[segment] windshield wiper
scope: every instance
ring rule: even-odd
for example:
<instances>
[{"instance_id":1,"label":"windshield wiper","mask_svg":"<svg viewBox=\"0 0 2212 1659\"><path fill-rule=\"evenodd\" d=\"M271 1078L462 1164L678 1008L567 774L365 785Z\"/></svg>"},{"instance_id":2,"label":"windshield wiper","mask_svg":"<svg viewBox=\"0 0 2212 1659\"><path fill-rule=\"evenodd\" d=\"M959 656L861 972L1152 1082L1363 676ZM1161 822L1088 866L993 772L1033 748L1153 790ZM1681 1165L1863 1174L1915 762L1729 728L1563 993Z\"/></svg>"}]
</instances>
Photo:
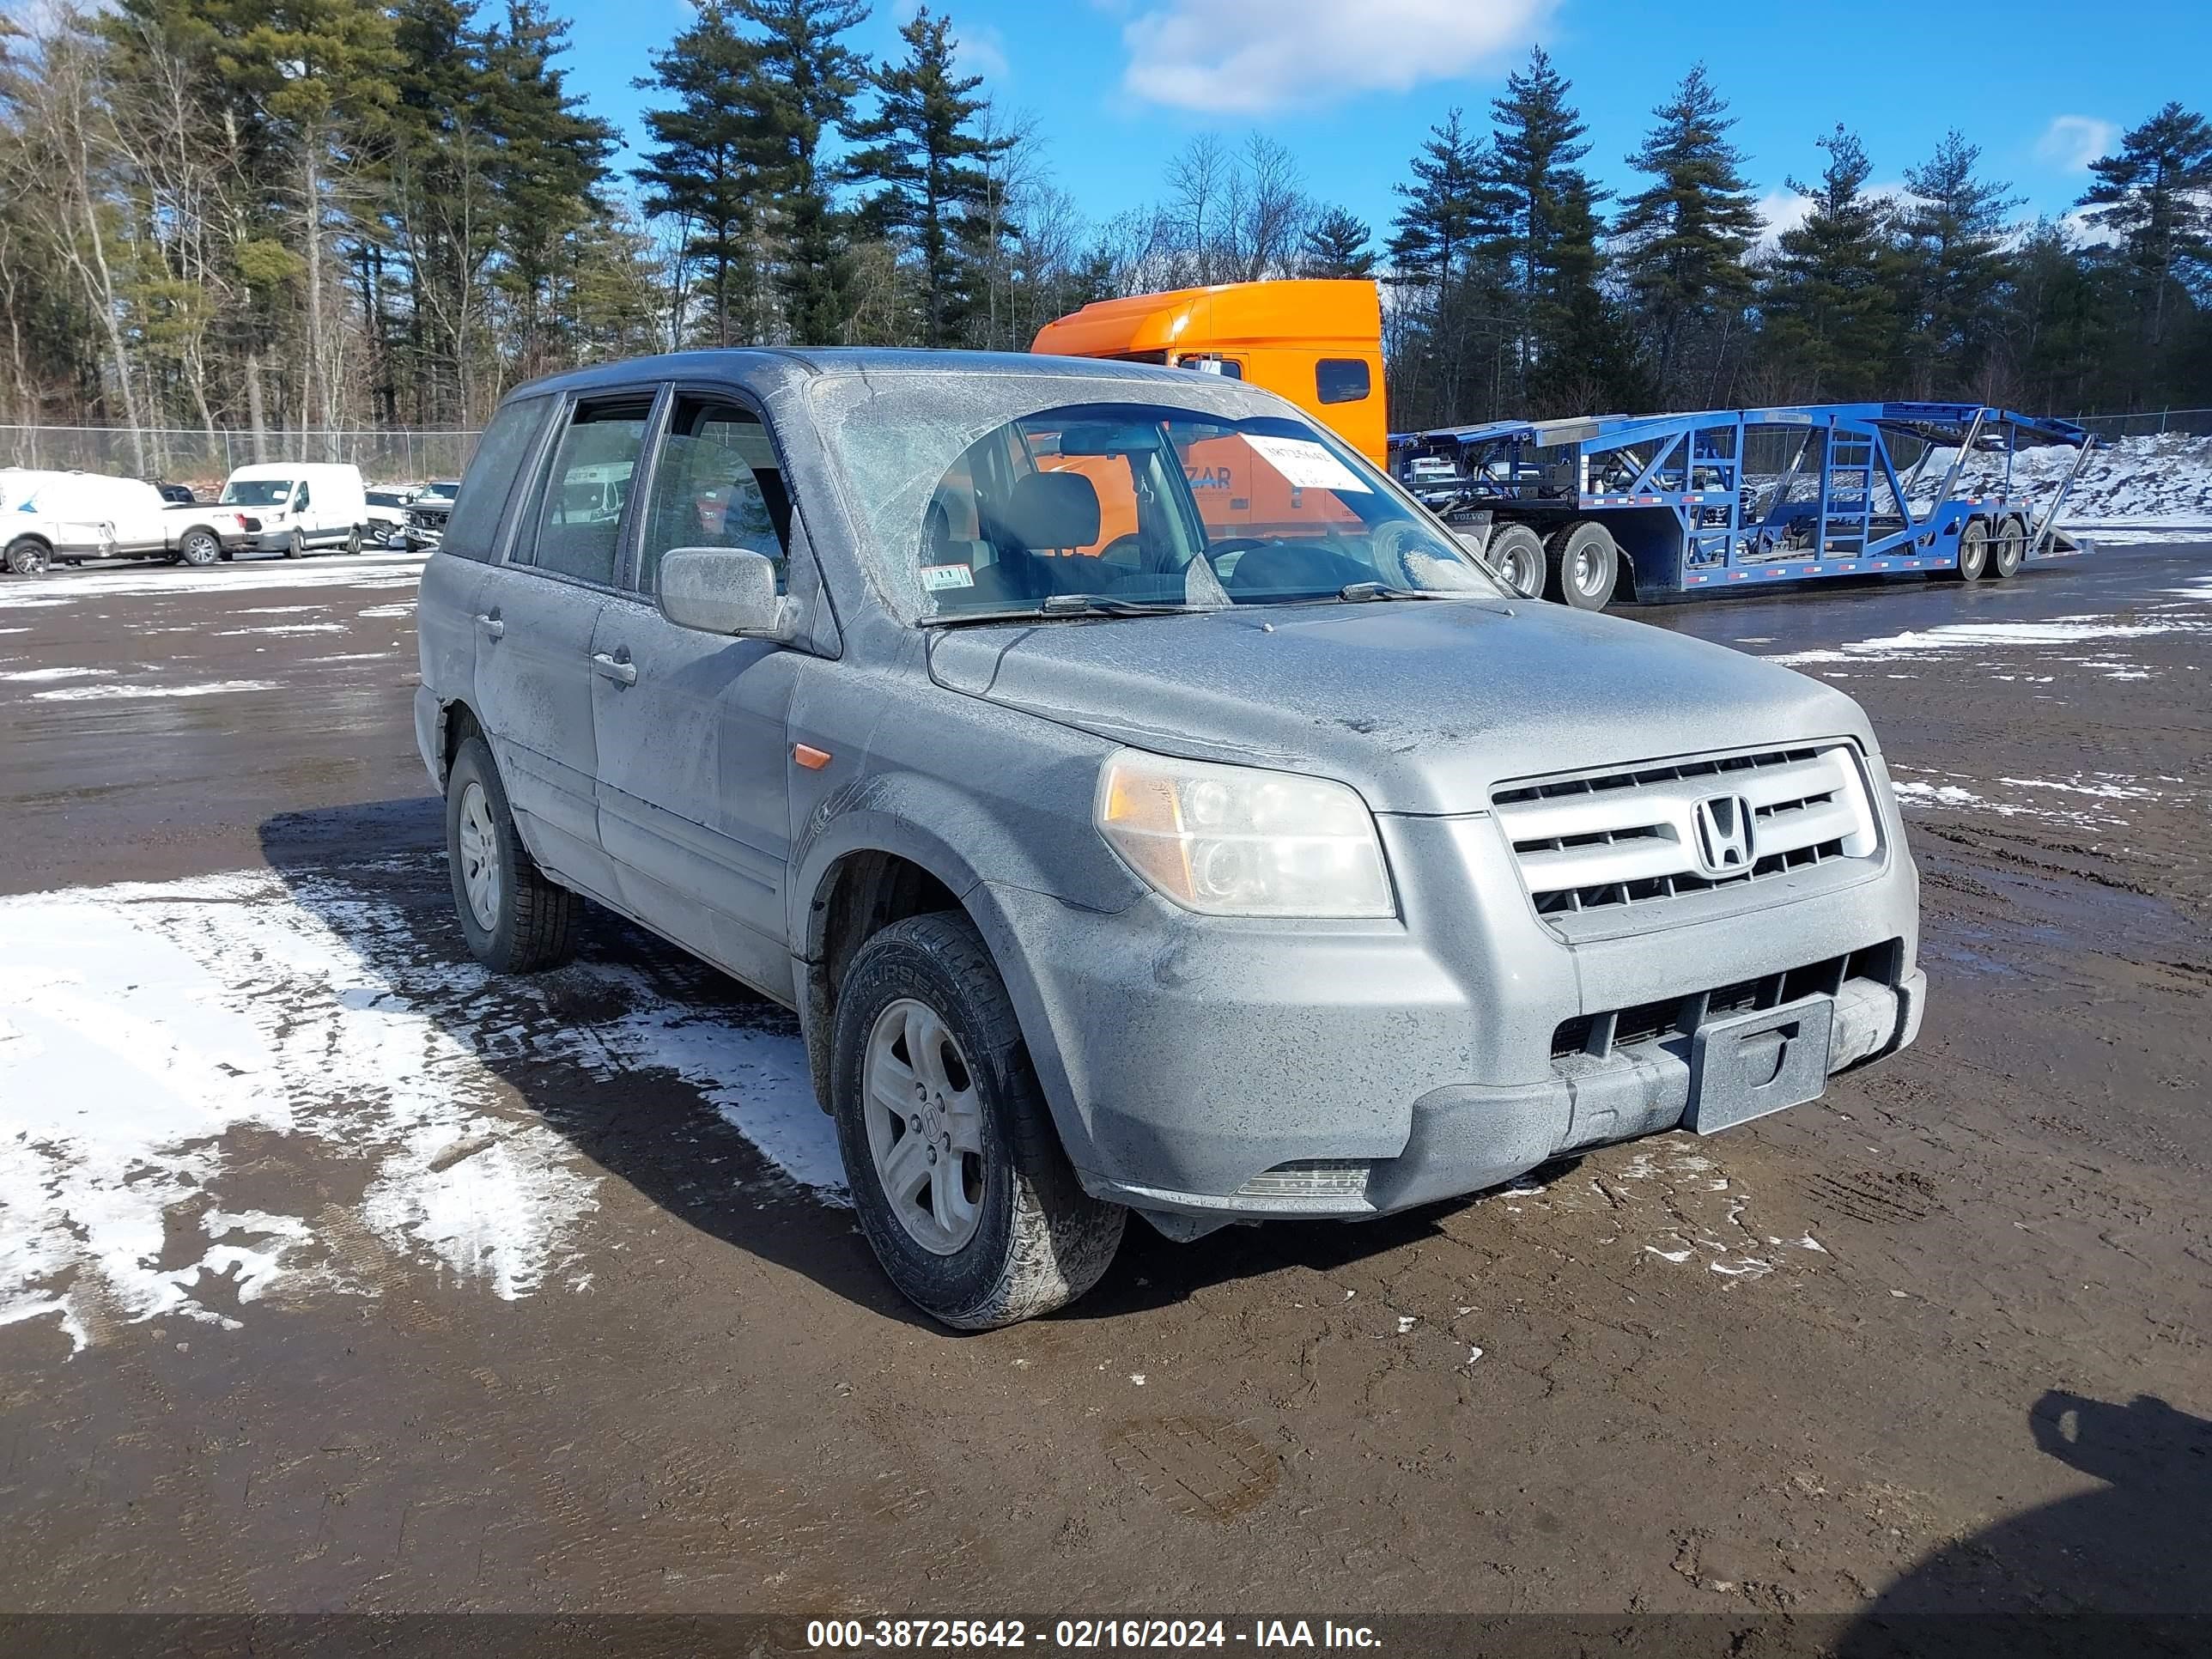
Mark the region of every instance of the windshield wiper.
<instances>
[{"instance_id":1,"label":"windshield wiper","mask_svg":"<svg viewBox=\"0 0 2212 1659\"><path fill-rule=\"evenodd\" d=\"M1374 580L1352 583L1340 589L1336 597L1341 602L1354 603L1380 600L1425 600L1468 597L1463 591L1450 589L1418 589L1401 587Z\"/></svg>"},{"instance_id":2,"label":"windshield wiper","mask_svg":"<svg viewBox=\"0 0 2212 1659\"><path fill-rule=\"evenodd\" d=\"M919 625L927 627L991 622L1033 620L1073 616L1139 617L1192 613L1217 610L1222 607L1164 600L1151 601L1133 600L1105 594L1066 593L1046 596L1036 607L935 613L919 618Z\"/></svg>"}]
</instances>

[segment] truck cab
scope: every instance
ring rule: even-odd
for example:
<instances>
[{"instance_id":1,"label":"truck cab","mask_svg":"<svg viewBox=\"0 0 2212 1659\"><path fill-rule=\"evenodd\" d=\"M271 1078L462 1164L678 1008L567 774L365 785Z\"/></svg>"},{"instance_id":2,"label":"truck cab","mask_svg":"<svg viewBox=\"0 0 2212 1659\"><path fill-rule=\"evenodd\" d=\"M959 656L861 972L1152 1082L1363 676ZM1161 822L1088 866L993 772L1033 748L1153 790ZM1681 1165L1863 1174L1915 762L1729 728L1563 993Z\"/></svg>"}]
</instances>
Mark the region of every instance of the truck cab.
<instances>
[{"instance_id":1,"label":"truck cab","mask_svg":"<svg viewBox=\"0 0 2212 1659\"><path fill-rule=\"evenodd\" d=\"M1331 428L1379 466L1386 464L1388 438L1383 391L1379 290L1371 280L1272 281L1217 285L1097 301L1044 327L1031 347L1040 354L1181 367L1245 381L1277 393Z\"/></svg>"}]
</instances>

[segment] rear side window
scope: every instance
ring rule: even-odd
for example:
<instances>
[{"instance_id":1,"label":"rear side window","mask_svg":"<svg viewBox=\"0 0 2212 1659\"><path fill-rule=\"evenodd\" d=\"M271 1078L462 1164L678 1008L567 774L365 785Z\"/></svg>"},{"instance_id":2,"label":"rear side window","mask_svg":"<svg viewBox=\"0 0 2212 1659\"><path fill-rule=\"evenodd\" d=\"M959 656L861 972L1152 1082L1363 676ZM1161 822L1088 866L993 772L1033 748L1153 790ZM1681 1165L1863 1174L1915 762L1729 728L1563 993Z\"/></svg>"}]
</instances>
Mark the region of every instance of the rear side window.
<instances>
[{"instance_id":1,"label":"rear side window","mask_svg":"<svg viewBox=\"0 0 2212 1659\"><path fill-rule=\"evenodd\" d=\"M1370 365L1364 359L1322 359L1316 364L1316 391L1318 401L1324 405L1364 400L1370 392Z\"/></svg>"},{"instance_id":2,"label":"rear side window","mask_svg":"<svg viewBox=\"0 0 2212 1659\"><path fill-rule=\"evenodd\" d=\"M442 546L445 552L487 562L495 556L497 527L514 487L516 474L525 462L546 413L546 399L535 397L509 404L497 412L479 442L466 476L474 487L452 515Z\"/></svg>"},{"instance_id":3,"label":"rear side window","mask_svg":"<svg viewBox=\"0 0 2212 1659\"><path fill-rule=\"evenodd\" d=\"M652 406L650 397L578 404L559 441L550 468L541 484L532 517L535 538L516 544L514 560L548 572L602 586L613 585L625 507L641 456ZM470 492L465 480L455 513L465 512Z\"/></svg>"}]
</instances>

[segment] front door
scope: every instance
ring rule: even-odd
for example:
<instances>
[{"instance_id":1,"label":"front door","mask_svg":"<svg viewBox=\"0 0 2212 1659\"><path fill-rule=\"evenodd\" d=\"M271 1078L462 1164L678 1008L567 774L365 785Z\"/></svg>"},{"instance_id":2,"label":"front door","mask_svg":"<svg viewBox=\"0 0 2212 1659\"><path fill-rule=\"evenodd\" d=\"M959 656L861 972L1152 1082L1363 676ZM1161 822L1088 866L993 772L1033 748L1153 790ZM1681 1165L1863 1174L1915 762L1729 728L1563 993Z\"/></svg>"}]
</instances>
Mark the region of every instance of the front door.
<instances>
[{"instance_id":1,"label":"front door","mask_svg":"<svg viewBox=\"0 0 2212 1659\"><path fill-rule=\"evenodd\" d=\"M488 570L476 598L475 708L487 729L511 806L533 858L563 882L605 896L615 896L611 870L599 843L594 795L593 641L599 616L613 591L623 528L621 514L575 509L574 476L597 466L636 465L651 409L651 398L634 396L577 404L526 505L506 562Z\"/></svg>"},{"instance_id":2,"label":"front door","mask_svg":"<svg viewBox=\"0 0 2212 1659\"><path fill-rule=\"evenodd\" d=\"M781 646L680 629L660 617L653 599L660 556L677 548L745 549L772 556L786 574L791 516L778 460L763 423L748 410L709 396L676 397L643 514L632 592L611 599L599 615L592 692L599 769L599 837L617 868L625 908L760 988L787 998L791 986L783 894L789 850L787 712L799 654Z\"/></svg>"}]
</instances>

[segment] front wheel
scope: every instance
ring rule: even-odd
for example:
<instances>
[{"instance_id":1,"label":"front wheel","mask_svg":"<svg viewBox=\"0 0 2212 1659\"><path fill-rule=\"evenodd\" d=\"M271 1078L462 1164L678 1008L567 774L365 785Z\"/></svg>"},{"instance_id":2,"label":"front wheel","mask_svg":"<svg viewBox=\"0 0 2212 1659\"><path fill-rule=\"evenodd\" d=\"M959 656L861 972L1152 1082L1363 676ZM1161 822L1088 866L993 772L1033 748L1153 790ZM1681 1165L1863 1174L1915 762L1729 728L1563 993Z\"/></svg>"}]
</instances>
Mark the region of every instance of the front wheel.
<instances>
[{"instance_id":1,"label":"front wheel","mask_svg":"<svg viewBox=\"0 0 2212 1659\"><path fill-rule=\"evenodd\" d=\"M447 819L451 880L457 915L471 952L496 972L527 974L559 965L571 957L581 900L544 877L521 842L490 751L480 736L464 740L447 775Z\"/></svg>"},{"instance_id":2,"label":"front wheel","mask_svg":"<svg viewBox=\"0 0 2212 1659\"><path fill-rule=\"evenodd\" d=\"M1954 568L1945 574L1953 580L1972 583L1980 580L1987 567L1990 546L1987 526L1980 519L1968 521L1961 531Z\"/></svg>"},{"instance_id":3,"label":"front wheel","mask_svg":"<svg viewBox=\"0 0 2212 1659\"><path fill-rule=\"evenodd\" d=\"M27 576L43 575L50 570L52 563L51 551L45 544L27 536L9 544L5 550L4 560L7 569L16 575Z\"/></svg>"},{"instance_id":4,"label":"front wheel","mask_svg":"<svg viewBox=\"0 0 2212 1659\"><path fill-rule=\"evenodd\" d=\"M1005 988L979 933L963 915L944 913L910 917L877 933L858 953L840 988L832 1039L832 1102L842 1159L862 1230L894 1286L924 1311L956 1329L992 1329L1047 1313L1085 1294L1106 1272L1121 1242L1127 1210L1084 1193L1060 1144Z\"/></svg>"},{"instance_id":5,"label":"front wheel","mask_svg":"<svg viewBox=\"0 0 2212 1659\"><path fill-rule=\"evenodd\" d=\"M357 525L350 528L344 547L344 551L349 555L358 555L362 551L363 536L362 527Z\"/></svg>"},{"instance_id":6,"label":"front wheel","mask_svg":"<svg viewBox=\"0 0 2212 1659\"><path fill-rule=\"evenodd\" d=\"M204 568L217 562L221 558L222 550L219 539L213 532L202 529L196 529L187 532L179 543L178 558L184 564L196 568Z\"/></svg>"},{"instance_id":7,"label":"front wheel","mask_svg":"<svg viewBox=\"0 0 2212 1659\"><path fill-rule=\"evenodd\" d=\"M1533 599L1542 598L1546 585L1546 552L1541 538L1531 526L1518 523L1508 523L1497 527L1485 550L1488 562L1504 583L1522 597Z\"/></svg>"},{"instance_id":8,"label":"front wheel","mask_svg":"<svg viewBox=\"0 0 2212 1659\"><path fill-rule=\"evenodd\" d=\"M1579 521L1555 532L1549 544L1553 593L1573 608L1593 611L1603 610L1612 599L1618 579L1618 548L1607 528L1593 521Z\"/></svg>"},{"instance_id":9,"label":"front wheel","mask_svg":"<svg viewBox=\"0 0 2212 1659\"><path fill-rule=\"evenodd\" d=\"M307 550L307 545L304 532L295 530L288 536L282 546L282 556L288 560L295 560L303 556Z\"/></svg>"}]
</instances>

